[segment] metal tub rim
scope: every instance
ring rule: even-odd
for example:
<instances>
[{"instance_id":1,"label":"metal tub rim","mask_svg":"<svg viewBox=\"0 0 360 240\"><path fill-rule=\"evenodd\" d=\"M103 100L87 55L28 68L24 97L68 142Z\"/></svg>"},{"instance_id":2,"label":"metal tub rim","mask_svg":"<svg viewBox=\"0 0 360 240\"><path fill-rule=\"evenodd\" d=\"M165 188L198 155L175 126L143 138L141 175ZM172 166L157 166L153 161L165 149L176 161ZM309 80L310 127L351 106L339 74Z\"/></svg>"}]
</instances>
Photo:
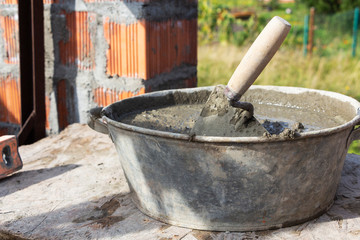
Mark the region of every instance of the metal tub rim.
<instances>
[{"instance_id":1,"label":"metal tub rim","mask_svg":"<svg viewBox=\"0 0 360 240\"><path fill-rule=\"evenodd\" d=\"M348 128L353 127L360 122L360 103L355 99L339 93L329 91L296 87L272 86L268 85L254 85L249 88L255 90L257 89L272 90L284 93L292 93L296 94L310 92L317 93L343 101L350 103L353 107L357 109L357 114L353 119L343 124L334 127L318 130L300 133L299 133L297 137L293 139L287 138L269 138L261 136L262 137L229 137L207 136L195 136L193 137L187 134L175 133L145 128L127 124L111 119L107 113L113 104L111 104L103 108L101 112L102 120L105 124L105 125L110 124L121 129L142 134L174 139L194 142L215 143L252 143L273 142L277 142L298 140L306 138L325 136L336 133ZM156 97L162 96L176 92L190 93L195 91L204 90L210 91L215 87L200 87L196 88L179 89L169 90L165 90L136 96L131 98ZM126 99L121 101L128 101Z\"/></svg>"}]
</instances>

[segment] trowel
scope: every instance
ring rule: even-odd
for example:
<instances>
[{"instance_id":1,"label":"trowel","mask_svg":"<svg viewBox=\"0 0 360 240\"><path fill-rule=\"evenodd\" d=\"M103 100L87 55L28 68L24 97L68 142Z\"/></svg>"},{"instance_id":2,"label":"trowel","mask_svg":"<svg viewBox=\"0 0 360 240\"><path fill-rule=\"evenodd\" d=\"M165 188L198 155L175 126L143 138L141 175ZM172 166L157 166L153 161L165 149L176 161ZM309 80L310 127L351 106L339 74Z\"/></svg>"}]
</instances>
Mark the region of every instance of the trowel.
<instances>
[{"instance_id":1,"label":"trowel","mask_svg":"<svg viewBox=\"0 0 360 240\"><path fill-rule=\"evenodd\" d=\"M266 130L253 115L254 109L251 103L239 101L242 96L254 82L277 51L289 32L291 25L285 20L275 15L270 21L256 39L243 58L230 79L227 86L221 85L216 86L210 95L192 129L190 133L193 136L197 135L206 136L246 137L262 136L268 132Z\"/></svg>"}]
</instances>

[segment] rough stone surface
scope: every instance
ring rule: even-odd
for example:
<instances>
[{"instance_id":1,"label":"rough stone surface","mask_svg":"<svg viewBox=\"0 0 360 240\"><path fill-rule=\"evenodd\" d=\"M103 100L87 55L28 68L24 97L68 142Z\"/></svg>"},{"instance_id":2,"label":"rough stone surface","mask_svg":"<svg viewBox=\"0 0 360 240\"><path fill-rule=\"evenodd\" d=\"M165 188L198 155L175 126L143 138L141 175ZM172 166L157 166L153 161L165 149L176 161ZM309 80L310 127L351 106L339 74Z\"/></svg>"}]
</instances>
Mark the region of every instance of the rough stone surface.
<instances>
[{"instance_id":1,"label":"rough stone surface","mask_svg":"<svg viewBox=\"0 0 360 240\"><path fill-rule=\"evenodd\" d=\"M58 135L46 138L34 144L20 147L19 151L24 163L23 170L7 178L0 180L0 239L27 239L199 239L341 239L359 239L360 235L360 155L347 155L340 184L337 191L335 203L329 211L318 218L300 225L276 230L256 232L219 232L201 231L171 226L154 220L141 213L130 200L128 186L116 153L115 148L107 135L100 134L81 124L75 124L70 126Z\"/></svg>"}]
</instances>

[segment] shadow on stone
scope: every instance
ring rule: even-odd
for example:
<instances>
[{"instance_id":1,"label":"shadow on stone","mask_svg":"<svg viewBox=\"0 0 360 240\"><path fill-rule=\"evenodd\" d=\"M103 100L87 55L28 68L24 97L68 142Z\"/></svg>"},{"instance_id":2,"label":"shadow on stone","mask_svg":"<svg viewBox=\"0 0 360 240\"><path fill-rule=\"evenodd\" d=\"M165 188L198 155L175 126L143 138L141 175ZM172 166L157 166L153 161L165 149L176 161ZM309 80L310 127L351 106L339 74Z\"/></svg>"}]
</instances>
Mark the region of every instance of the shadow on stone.
<instances>
[{"instance_id":1,"label":"shadow on stone","mask_svg":"<svg viewBox=\"0 0 360 240\"><path fill-rule=\"evenodd\" d=\"M6 178L0 180L0 198L31 186L38 183L57 176L63 174L76 168L80 166L76 164L67 164L69 165L56 166L56 167L25 171L18 172Z\"/></svg>"}]
</instances>

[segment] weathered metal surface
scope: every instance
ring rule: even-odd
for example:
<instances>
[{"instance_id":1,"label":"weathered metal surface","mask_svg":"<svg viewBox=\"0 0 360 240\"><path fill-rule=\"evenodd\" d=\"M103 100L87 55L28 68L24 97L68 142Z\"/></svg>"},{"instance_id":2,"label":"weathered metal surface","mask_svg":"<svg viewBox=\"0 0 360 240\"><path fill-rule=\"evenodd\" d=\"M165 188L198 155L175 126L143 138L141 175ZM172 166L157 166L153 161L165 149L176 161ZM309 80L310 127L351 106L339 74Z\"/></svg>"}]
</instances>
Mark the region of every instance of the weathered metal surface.
<instances>
[{"instance_id":1,"label":"weathered metal surface","mask_svg":"<svg viewBox=\"0 0 360 240\"><path fill-rule=\"evenodd\" d=\"M90 113L88 121L88 125L93 129L101 133L108 134L108 132L107 125L101 121L101 110L104 108L100 107L98 107L90 110Z\"/></svg>"},{"instance_id":2,"label":"weathered metal surface","mask_svg":"<svg viewBox=\"0 0 360 240\"><path fill-rule=\"evenodd\" d=\"M298 240L319 239L360 239L360 155L348 154L345 161L340 183L336 195L336 199L332 207L326 213L315 219L295 226L268 231L248 232L224 232L202 231L167 225L144 215L137 209L131 200L128 185L125 178L114 146L108 136L92 130L86 126L78 124L74 124L69 126L58 135L54 135L30 145L19 146L19 152L24 163L23 169L9 177L0 180L0 239L44 239L59 240L88 239L115 240L152 240L169 239L178 240L183 239L214 240L255 239L263 240L294 239Z\"/></svg>"},{"instance_id":3,"label":"weathered metal surface","mask_svg":"<svg viewBox=\"0 0 360 240\"><path fill-rule=\"evenodd\" d=\"M133 103L145 99L155 106L161 96L172 95L175 91L147 94L111 105L103 110L103 121L107 122L109 132L118 152L122 166L132 192L133 200L141 211L154 218L171 224L198 229L228 231L247 231L277 228L301 223L319 216L331 207L339 181L348 145L348 139L354 140L358 134L353 127L360 121L356 111L360 106L357 101L344 95L322 91L279 87L255 87L266 90L291 93L293 98L308 91L310 95L315 93L336 102L350 110L351 119L343 124L330 128L302 133L296 139L289 139L257 137L215 137L197 136L193 138L184 134L164 132L128 125L112 120L122 114L118 109L134 108ZM200 88L176 91L189 93L207 89Z\"/></svg>"}]
</instances>

